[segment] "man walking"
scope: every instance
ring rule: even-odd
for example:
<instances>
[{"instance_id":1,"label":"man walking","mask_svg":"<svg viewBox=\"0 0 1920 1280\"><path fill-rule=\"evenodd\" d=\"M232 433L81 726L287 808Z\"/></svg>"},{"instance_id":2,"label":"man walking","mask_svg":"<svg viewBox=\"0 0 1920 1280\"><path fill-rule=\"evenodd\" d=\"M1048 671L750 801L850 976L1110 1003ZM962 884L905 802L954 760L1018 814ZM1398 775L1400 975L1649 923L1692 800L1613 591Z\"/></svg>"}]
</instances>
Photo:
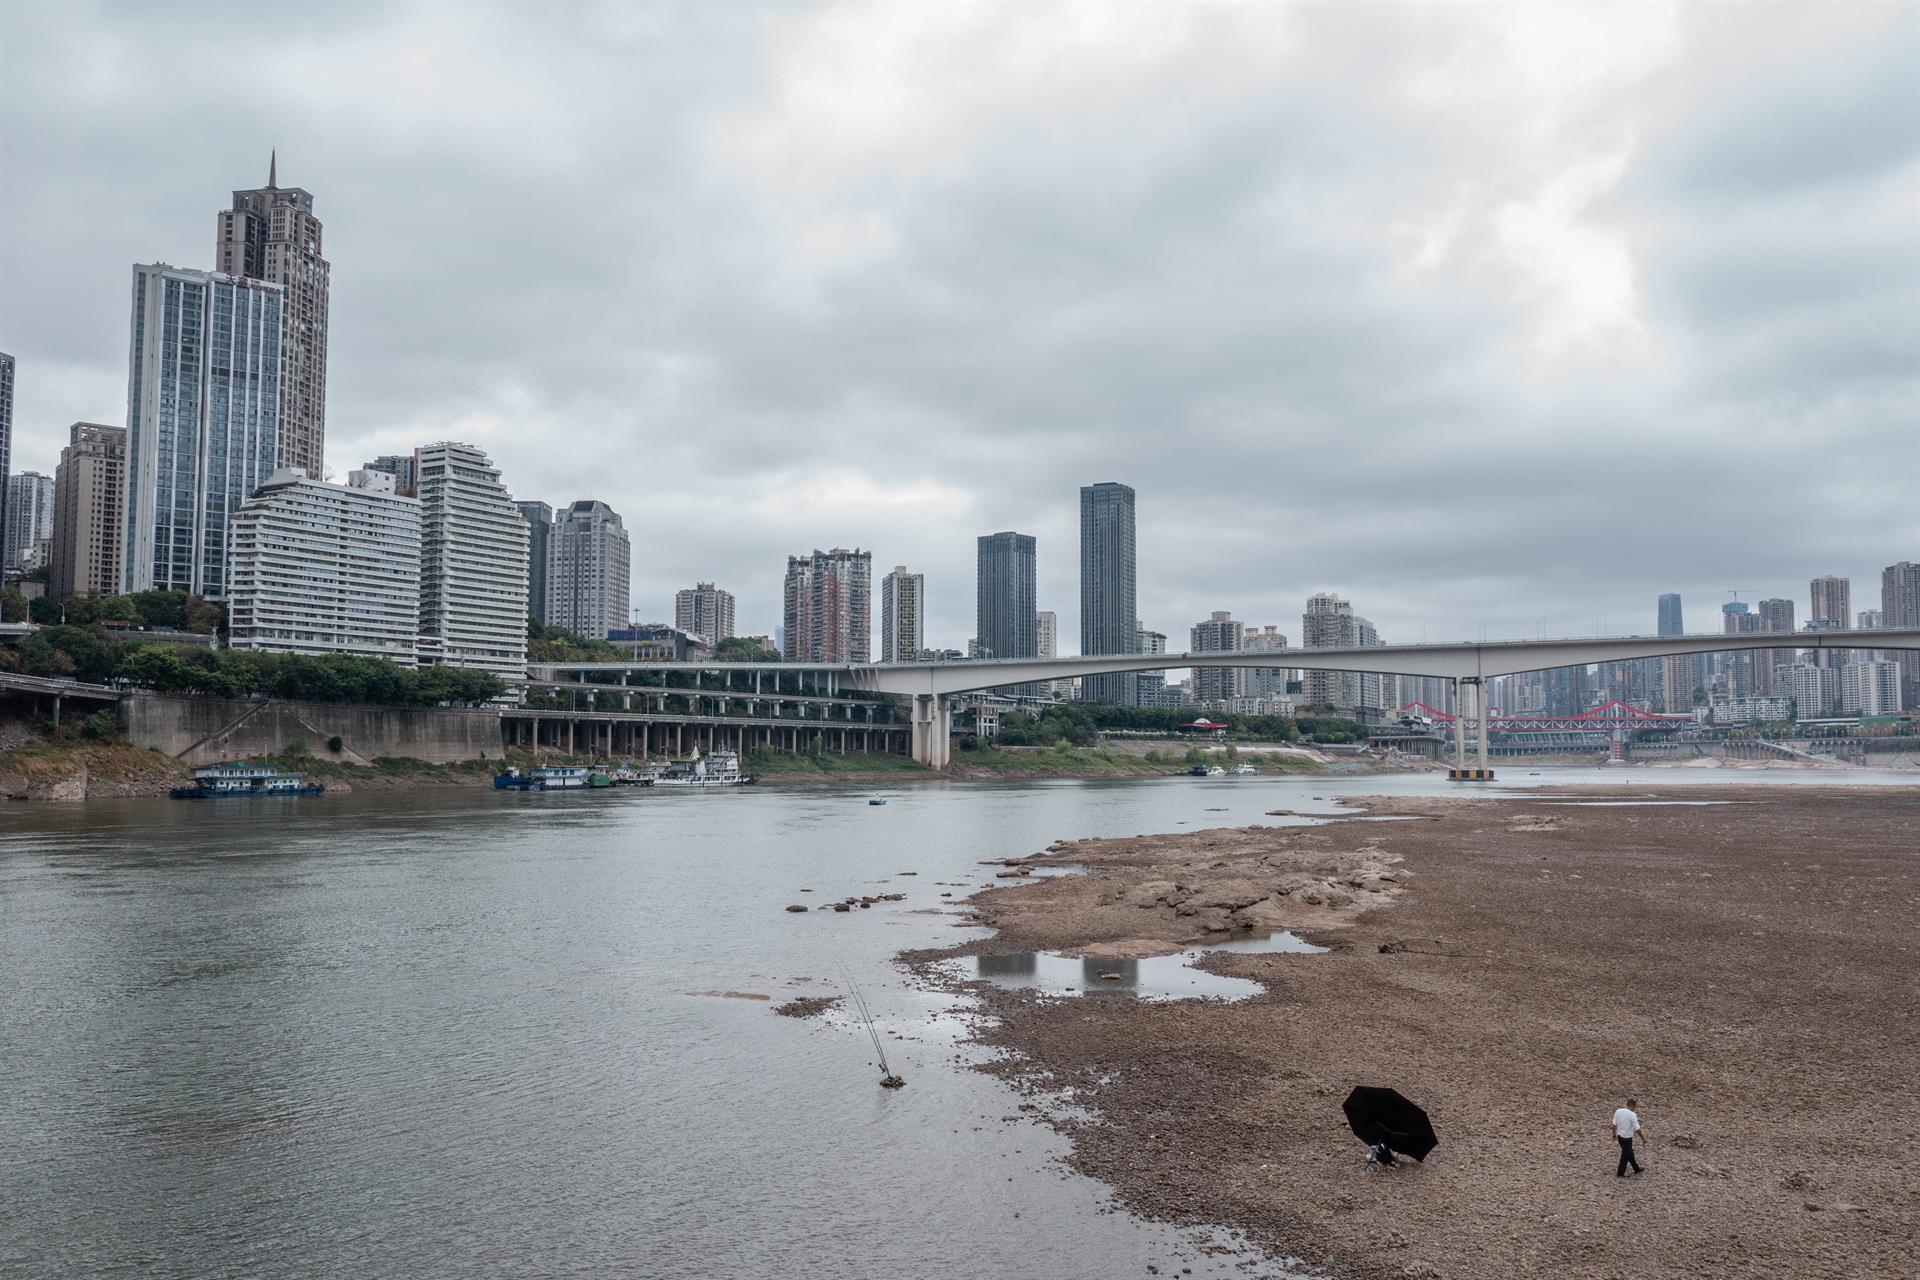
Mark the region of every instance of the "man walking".
<instances>
[{"instance_id":1,"label":"man walking","mask_svg":"<svg viewBox=\"0 0 1920 1280\"><path fill-rule=\"evenodd\" d=\"M1635 1175L1643 1172L1637 1162L1633 1146L1634 1138L1641 1132L1641 1124L1636 1112L1637 1100L1629 1097L1625 1106L1615 1109L1609 1127L1619 1143L1620 1153L1616 1176L1624 1178L1630 1165Z\"/></svg>"}]
</instances>

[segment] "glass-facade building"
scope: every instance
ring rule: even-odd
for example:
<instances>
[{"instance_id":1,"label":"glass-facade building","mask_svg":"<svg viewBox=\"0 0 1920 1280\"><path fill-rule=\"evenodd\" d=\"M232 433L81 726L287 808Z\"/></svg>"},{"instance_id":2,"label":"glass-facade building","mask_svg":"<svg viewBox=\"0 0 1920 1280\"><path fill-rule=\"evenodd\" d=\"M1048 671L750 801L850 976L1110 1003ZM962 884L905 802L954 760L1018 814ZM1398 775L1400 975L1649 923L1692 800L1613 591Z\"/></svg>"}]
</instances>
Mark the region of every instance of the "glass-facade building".
<instances>
[{"instance_id":1,"label":"glass-facade building","mask_svg":"<svg viewBox=\"0 0 1920 1280\"><path fill-rule=\"evenodd\" d=\"M1028 658L1038 656L1036 596L1036 538L1011 531L980 536L977 541L977 639L981 656L999 659Z\"/></svg>"},{"instance_id":2,"label":"glass-facade building","mask_svg":"<svg viewBox=\"0 0 1920 1280\"><path fill-rule=\"evenodd\" d=\"M1136 590L1135 490L1124 484L1104 482L1080 488L1081 565L1080 570L1081 654L1088 656L1133 654L1138 626ZM1082 682L1082 700L1133 706L1137 699L1137 678L1131 674L1088 676Z\"/></svg>"},{"instance_id":3,"label":"glass-facade building","mask_svg":"<svg viewBox=\"0 0 1920 1280\"><path fill-rule=\"evenodd\" d=\"M183 590L217 600L225 598L229 527L233 514L277 468L284 297L280 285L162 265L134 266L129 384L123 589Z\"/></svg>"}]
</instances>

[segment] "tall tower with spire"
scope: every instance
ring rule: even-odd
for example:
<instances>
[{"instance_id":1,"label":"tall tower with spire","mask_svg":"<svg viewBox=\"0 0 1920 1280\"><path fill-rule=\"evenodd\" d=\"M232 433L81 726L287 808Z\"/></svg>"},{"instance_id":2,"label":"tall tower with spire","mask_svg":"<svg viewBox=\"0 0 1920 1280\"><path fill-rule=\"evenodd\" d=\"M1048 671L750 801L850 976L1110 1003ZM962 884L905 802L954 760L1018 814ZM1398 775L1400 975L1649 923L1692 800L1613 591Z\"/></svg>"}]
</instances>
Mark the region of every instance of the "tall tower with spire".
<instances>
[{"instance_id":1,"label":"tall tower with spire","mask_svg":"<svg viewBox=\"0 0 1920 1280\"><path fill-rule=\"evenodd\" d=\"M323 225L313 214L313 196L302 188L280 188L277 179L277 149L270 155L269 180L264 188L233 191L231 208L217 215L215 269L225 274L278 283L285 290L277 466L303 468L315 479L324 477L325 409L330 265L323 255Z\"/></svg>"}]
</instances>

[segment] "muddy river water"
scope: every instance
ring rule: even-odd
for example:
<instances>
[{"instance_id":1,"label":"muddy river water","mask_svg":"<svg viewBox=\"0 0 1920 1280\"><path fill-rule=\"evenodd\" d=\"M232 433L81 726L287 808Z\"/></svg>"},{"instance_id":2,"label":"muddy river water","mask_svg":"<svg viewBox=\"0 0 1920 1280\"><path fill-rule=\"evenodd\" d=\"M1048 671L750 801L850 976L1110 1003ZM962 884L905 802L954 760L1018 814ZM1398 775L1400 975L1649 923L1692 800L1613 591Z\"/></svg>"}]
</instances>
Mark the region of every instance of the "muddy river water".
<instances>
[{"instance_id":1,"label":"muddy river water","mask_svg":"<svg viewBox=\"0 0 1920 1280\"><path fill-rule=\"evenodd\" d=\"M138 801L8 807L0 822L0 1277L664 1276L853 1278L1023 1276L1070 1280L1146 1274L1285 1274L1198 1252L1193 1236L1110 1211L1102 1188L1055 1165L1062 1140L1022 1116L1015 1096L976 1071L950 995L916 989L890 960L897 951L977 937L944 912L993 875L980 861L1036 851L1057 838L1185 830L1262 821L1268 810L1326 811L1340 794L1445 791L1433 775L912 785L869 807L866 791L760 787L713 793L502 794L451 790L206 803ZM849 977L862 986L904 1090L879 1090L867 1032L842 1015L805 1021L772 1014L784 999L842 991ZM1547 771L1519 782L1910 781L1912 775ZM899 893L905 898L843 913L819 909L838 898Z\"/></svg>"}]
</instances>

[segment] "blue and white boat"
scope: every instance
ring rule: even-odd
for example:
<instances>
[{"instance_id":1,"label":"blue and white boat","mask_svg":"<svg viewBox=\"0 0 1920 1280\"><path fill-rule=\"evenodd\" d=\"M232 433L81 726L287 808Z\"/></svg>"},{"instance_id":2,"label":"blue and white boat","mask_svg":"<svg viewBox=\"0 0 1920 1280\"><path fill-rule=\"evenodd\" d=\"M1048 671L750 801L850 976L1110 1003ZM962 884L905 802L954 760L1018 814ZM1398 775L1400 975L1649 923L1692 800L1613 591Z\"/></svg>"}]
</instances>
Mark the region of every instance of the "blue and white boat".
<instances>
[{"instance_id":1,"label":"blue and white boat","mask_svg":"<svg viewBox=\"0 0 1920 1280\"><path fill-rule=\"evenodd\" d=\"M495 790L513 789L539 791L585 789L590 785L591 770L583 766L540 766L524 772L515 767L495 776L493 784Z\"/></svg>"},{"instance_id":2,"label":"blue and white boat","mask_svg":"<svg viewBox=\"0 0 1920 1280\"><path fill-rule=\"evenodd\" d=\"M326 787L317 783L308 783L302 774L283 772L273 767L245 762L225 762L194 770L192 785L170 789L171 798L188 799L222 798L246 796L316 796L324 793Z\"/></svg>"}]
</instances>

